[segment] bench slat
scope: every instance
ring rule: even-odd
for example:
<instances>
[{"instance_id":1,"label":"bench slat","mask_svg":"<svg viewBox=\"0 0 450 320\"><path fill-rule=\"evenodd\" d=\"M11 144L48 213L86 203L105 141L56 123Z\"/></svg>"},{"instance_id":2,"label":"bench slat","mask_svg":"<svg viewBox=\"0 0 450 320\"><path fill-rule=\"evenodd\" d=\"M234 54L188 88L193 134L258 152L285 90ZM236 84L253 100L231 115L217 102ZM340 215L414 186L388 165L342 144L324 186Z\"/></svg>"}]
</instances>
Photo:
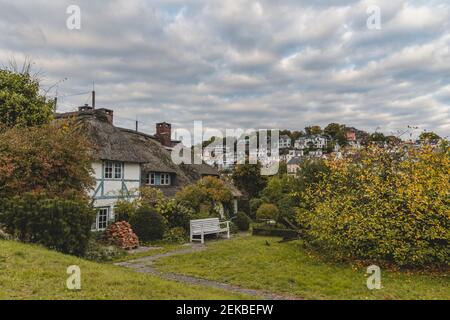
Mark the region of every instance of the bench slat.
<instances>
[{"instance_id":1,"label":"bench slat","mask_svg":"<svg viewBox=\"0 0 450 320\"><path fill-rule=\"evenodd\" d=\"M208 234L216 234L224 232L228 232L228 238L229 236L229 231L228 227L226 228L222 228L221 225L222 224L219 219L220 218L207 218L205 219L200 219L192 220L190 221L191 237L191 241L194 241L193 237L194 235L198 236L198 235L202 236L202 240L201 238L202 244L203 242L203 235Z\"/></svg>"}]
</instances>

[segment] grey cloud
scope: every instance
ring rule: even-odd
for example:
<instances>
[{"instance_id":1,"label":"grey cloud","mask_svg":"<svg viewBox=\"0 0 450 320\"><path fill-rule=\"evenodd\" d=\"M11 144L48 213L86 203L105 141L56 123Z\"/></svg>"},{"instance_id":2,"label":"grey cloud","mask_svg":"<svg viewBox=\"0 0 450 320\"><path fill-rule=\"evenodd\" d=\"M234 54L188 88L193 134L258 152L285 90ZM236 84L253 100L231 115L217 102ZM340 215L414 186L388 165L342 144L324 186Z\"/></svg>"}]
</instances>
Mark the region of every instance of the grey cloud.
<instances>
[{"instance_id":1,"label":"grey cloud","mask_svg":"<svg viewBox=\"0 0 450 320\"><path fill-rule=\"evenodd\" d=\"M442 135L450 135L450 5L445 1L404 1L377 0L382 12L382 30L367 30L366 25L368 0L323 0L241 1L193 0L67 1L49 1L45 0L13 2L0 0L0 28L6 32L0 33L0 63L13 56L19 59L26 55L30 56L43 71L43 85L48 86L65 77L70 78L59 86L60 110L67 111L89 100L89 94L71 95L90 91L95 79L98 105L114 108L118 125L133 127L136 117L141 121L141 128L151 132L156 121L171 121L175 126L191 128L194 120L203 120L205 127L221 128L234 127L270 127L300 129L309 124L325 125L330 122L339 122L369 130L379 127L387 133L411 125L419 125L422 129L435 130ZM70 31L65 26L66 6L77 3L82 9L82 31Z\"/></svg>"}]
</instances>

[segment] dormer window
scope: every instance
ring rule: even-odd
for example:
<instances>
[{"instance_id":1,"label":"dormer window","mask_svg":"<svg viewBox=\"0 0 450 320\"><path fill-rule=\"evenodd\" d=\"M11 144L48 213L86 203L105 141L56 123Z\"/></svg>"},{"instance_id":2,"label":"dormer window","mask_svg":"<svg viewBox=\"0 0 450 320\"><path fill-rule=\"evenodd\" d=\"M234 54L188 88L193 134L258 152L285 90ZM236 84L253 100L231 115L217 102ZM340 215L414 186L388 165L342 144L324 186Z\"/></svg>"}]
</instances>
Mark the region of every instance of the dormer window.
<instances>
[{"instance_id":1,"label":"dormer window","mask_svg":"<svg viewBox=\"0 0 450 320\"><path fill-rule=\"evenodd\" d=\"M170 174L168 173L162 173L161 176L161 185L170 185Z\"/></svg>"},{"instance_id":2,"label":"dormer window","mask_svg":"<svg viewBox=\"0 0 450 320\"><path fill-rule=\"evenodd\" d=\"M171 184L171 175L172 174L168 173L150 172L147 176L146 180L146 184L154 186L170 186Z\"/></svg>"},{"instance_id":3,"label":"dormer window","mask_svg":"<svg viewBox=\"0 0 450 320\"><path fill-rule=\"evenodd\" d=\"M105 162L104 171L104 178L107 179L122 179L123 170L122 167L122 163L120 162L107 161Z\"/></svg>"}]
</instances>

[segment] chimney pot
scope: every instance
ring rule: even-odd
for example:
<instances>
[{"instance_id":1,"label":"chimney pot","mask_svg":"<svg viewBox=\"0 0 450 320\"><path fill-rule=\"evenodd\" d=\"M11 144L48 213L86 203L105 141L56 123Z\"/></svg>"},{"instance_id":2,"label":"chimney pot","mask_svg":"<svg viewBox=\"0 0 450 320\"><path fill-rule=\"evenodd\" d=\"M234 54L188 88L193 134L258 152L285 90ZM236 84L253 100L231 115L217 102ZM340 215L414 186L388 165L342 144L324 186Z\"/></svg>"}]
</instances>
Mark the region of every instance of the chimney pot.
<instances>
[{"instance_id":1,"label":"chimney pot","mask_svg":"<svg viewBox=\"0 0 450 320\"><path fill-rule=\"evenodd\" d=\"M171 132L171 124L169 123L163 122L161 123L157 123L156 126L156 135L155 135L163 146L168 147L172 147Z\"/></svg>"}]
</instances>

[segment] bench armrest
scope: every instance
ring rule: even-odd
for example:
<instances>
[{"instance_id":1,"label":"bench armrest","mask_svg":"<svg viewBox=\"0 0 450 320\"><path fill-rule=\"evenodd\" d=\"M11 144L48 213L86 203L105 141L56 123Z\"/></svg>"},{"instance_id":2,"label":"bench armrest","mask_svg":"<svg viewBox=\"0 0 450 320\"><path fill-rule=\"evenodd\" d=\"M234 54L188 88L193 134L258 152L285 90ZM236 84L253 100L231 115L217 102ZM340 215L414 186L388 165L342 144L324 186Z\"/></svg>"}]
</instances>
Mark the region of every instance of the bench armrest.
<instances>
[{"instance_id":1,"label":"bench armrest","mask_svg":"<svg viewBox=\"0 0 450 320\"><path fill-rule=\"evenodd\" d=\"M219 224L226 224L228 228L229 226L230 221L222 221L224 222L219 222Z\"/></svg>"}]
</instances>

